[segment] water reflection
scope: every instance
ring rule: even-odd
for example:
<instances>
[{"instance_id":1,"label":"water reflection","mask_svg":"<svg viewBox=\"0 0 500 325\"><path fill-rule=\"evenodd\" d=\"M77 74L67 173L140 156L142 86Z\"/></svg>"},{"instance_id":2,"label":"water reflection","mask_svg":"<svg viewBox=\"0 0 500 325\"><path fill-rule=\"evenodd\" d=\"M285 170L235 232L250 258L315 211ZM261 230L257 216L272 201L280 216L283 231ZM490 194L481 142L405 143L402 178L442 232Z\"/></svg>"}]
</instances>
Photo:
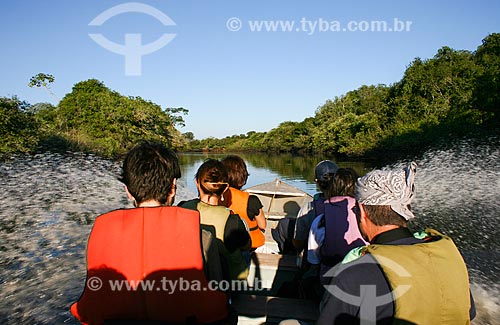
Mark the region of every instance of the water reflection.
<instances>
[{"instance_id":1,"label":"water reflection","mask_svg":"<svg viewBox=\"0 0 500 325\"><path fill-rule=\"evenodd\" d=\"M248 187L271 181L275 178L280 178L292 185L301 189L312 195L317 192L316 186L314 183L314 169L317 163L323 160L328 159L335 161L341 167L349 167L354 169L359 175L363 175L372 168L370 165L363 162L353 162L337 161L334 157L323 155L300 156L289 154L238 153L246 162L250 175L247 183L245 187ZM179 155L184 180L189 188L195 192L196 188L192 182L197 169L202 163L207 158L221 159L229 154L211 153L190 153Z\"/></svg>"}]
</instances>

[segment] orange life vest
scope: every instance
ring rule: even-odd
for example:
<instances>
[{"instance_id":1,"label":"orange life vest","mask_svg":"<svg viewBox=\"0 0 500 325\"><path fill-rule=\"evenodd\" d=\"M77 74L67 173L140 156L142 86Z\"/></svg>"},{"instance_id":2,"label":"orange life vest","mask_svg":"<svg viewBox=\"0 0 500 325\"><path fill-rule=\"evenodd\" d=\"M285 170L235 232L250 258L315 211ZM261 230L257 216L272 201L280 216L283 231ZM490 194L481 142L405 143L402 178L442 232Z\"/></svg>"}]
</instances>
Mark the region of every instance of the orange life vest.
<instances>
[{"instance_id":1,"label":"orange life vest","mask_svg":"<svg viewBox=\"0 0 500 325\"><path fill-rule=\"evenodd\" d=\"M233 211L240 216L240 218L246 222L249 228L249 231L252 243L252 248L256 248L264 245L265 241L265 237L264 235L258 226L256 220L250 220L247 211L248 205L249 193L231 187L229 188L230 194L228 201L228 207Z\"/></svg>"},{"instance_id":2,"label":"orange life vest","mask_svg":"<svg viewBox=\"0 0 500 325\"><path fill-rule=\"evenodd\" d=\"M199 212L176 207L153 207L118 210L99 216L96 220L88 241L87 256L87 280L83 293L79 300L71 306L71 313L83 323L94 324L103 324L105 320L123 319L132 320L155 320L176 323L184 323L189 320L199 323L213 322L226 318L228 311L226 295L219 291L210 290L203 269ZM121 290L116 290L119 283L123 284ZM177 281L176 289L172 289L172 285Z\"/></svg>"}]
</instances>

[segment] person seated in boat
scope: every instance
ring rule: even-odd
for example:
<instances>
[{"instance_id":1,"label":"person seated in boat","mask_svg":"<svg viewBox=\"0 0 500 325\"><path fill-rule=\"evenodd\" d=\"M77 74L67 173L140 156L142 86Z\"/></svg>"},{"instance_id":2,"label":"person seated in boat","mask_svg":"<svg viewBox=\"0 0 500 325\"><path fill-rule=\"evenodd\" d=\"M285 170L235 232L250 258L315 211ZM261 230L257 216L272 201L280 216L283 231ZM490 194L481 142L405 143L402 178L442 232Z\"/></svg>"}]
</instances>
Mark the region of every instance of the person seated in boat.
<instances>
[{"instance_id":1,"label":"person seated in boat","mask_svg":"<svg viewBox=\"0 0 500 325\"><path fill-rule=\"evenodd\" d=\"M303 249L307 256L307 245L309 233L313 220L319 215L324 213L324 202L328 197L328 190L332 179L339 167L331 160L323 160L316 165L315 170L315 182L320 191L314 195L313 201L306 203L300 210L297 216L292 243L293 245L300 253Z\"/></svg>"},{"instance_id":2,"label":"person seated in boat","mask_svg":"<svg viewBox=\"0 0 500 325\"><path fill-rule=\"evenodd\" d=\"M249 175L245 162L241 157L234 155L230 155L220 160L227 169L229 188L221 197L220 205L226 206L240 216L248 225L252 243L250 248L255 249L264 245L265 241L264 233L266 229L266 219L262 209L263 205L258 197L247 192L241 191L241 189L246 183Z\"/></svg>"},{"instance_id":3,"label":"person seated in boat","mask_svg":"<svg viewBox=\"0 0 500 325\"><path fill-rule=\"evenodd\" d=\"M123 162L122 180L129 198L133 201L135 208L115 210L97 217L88 240L87 253L87 274L86 285L79 300L71 306L71 313L83 324L102 324L106 322L146 324L150 322L183 323L189 322L200 323L226 322L234 323L234 313L229 312L228 295L220 291L209 290L208 280L222 280L221 262L215 241L210 232L201 230L199 212L172 206L176 192L176 181L181 175L178 159L175 153L161 144L153 142L145 142L135 147L128 152ZM182 281L189 283L187 290L175 290L174 284Z\"/></svg>"},{"instance_id":4,"label":"person seated in boat","mask_svg":"<svg viewBox=\"0 0 500 325\"><path fill-rule=\"evenodd\" d=\"M310 228L312 223L315 218L324 212L324 201L327 197L327 193L330 181L338 169L338 167L332 160L323 160L316 165L315 170L315 183L320 191L314 195L313 200L306 203L300 208L296 218L284 218L279 221L276 227L272 231L273 238L277 243L281 254L289 254L302 253L301 266L304 271L310 267L307 261L307 244Z\"/></svg>"},{"instance_id":5,"label":"person seated in boat","mask_svg":"<svg viewBox=\"0 0 500 325\"><path fill-rule=\"evenodd\" d=\"M209 230L217 240L218 245L223 261L227 266L228 273L225 278L233 280L245 280L248 275L248 266L243 257L243 251L250 249L251 242L247 227L239 216L235 214L228 208L218 205L222 197L223 193L229 189L228 178L226 169L222 163L215 159L207 159L199 168L195 176L195 181L199 194L199 198L179 203L179 206L199 211L203 229Z\"/></svg>"},{"instance_id":6,"label":"person seated in boat","mask_svg":"<svg viewBox=\"0 0 500 325\"><path fill-rule=\"evenodd\" d=\"M412 163L402 169L384 170L375 170L358 179L355 195L357 201L355 212L362 235L372 244L352 250L343 261L326 274L332 277L320 308L321 312L316 324L357 324L361 322L375 324L469 324L475 316L475 305L470 292L467 268L459 251L450 238L432 229L427 229L423 232L412 234L407 227L407 222L415 217L410 208L415 192L416 163Z\"/></svg>"},{"instance_id":7,"label":"person seated in boat","mask_svg":"<svg viewBox=\"0 0 500 325\"><path fill-rule=\"evenodd\" d=\"M328 281L322 276L331 268L342 261L346 254L354 248L369 244L363 238L360 232L353 209L356 202L354 196L355 187L358 176L356 172L350 168L339 168L333 177L328 189L327 194L328 199L324 200L324 213L320 215L313 220L308 238L308 248L307 259L310 264L320 266L319 275L323 285Z\"/></svg>"}]
</instances>

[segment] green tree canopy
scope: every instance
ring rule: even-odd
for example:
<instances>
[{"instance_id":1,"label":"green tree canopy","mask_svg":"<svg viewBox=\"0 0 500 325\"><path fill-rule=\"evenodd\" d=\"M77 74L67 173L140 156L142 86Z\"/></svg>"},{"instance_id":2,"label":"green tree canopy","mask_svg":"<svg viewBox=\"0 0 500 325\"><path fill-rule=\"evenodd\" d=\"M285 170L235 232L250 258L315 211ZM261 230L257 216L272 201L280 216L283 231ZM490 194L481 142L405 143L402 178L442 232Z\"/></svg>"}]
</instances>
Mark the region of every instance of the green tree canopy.
<instances>
[{"instance_id":1,"label":"green tree canopy","mask_svg":"<svg viewBox=\"0 0 500 325\"><path fill-rule=\"evenodd\" d=\"M20 100L16 97L8 98L4 97L0 97L0 153L5 154L17 152L27 152L33 150L37 145L39 138L38 125L32 113L29 113L29 104Z\"/></svg>"},{"instance_id":2,"label":"green tree canopy","mask_svg":"<svg viewBox=\"0 0 500 325\"><path fill-rule=\"evenodd\" d=\"M164 110L158 105L140 97L127 97L109 89L101 82L94 79L76 83L71 93L67 94L60 102L56 111L54 121L61 133L69 139L82 147L93 147L103 154L109 156L113 156L127 150L141 140L156 140L164 143L169 146L175 146L180 136L179 132L175 129L174 124L183 123L183 119L169 114L169 113L188 112L184 108Z\"/></svg>"},{"instance_id":3,"label":"green tree canopy","mask_svg":"<svg viewBox=\"0 0 500 325\"><path fill-rule=\"evenodd\" d=\"M33 88L34 87L38 88L43 87L54 99L59 100L55 94L51 91L51 84L54 83L55 79L53 75L42 73L38 73L38 74L30 78L30 83L29 81L28 86Z\"/></svg>"},{"instance_id":4,"label":"green tree canopy","mask_svg":"<svg viewBox=\"0 0 500 325\"><path fill-rule=\"evenodd\" d=\"M500 34L491 34L484 39L482 45L474 52L453 49L445 46L438 50L434 57L425 60L418 58L412 61L405 71L402 79L389 86L383 85L362 86L341 96L337 96L317 109L314 115L300 122L283 122L277 127L267 132L241 137L235 142L231 136L221 139L210 139L210 146L204 149L225 149L298 152L307 151L339 153L351 156L361 156L371 152L385 151L400 152L409 149L424 148L434 141L451 137L488 125L498 127L500 112ZM199 144L205 143L202 139Z\"/></svg>"},{"instance_id":5,"label":"green tree canopy","mask_svg":"<svg viewBox=\"0 0 500 325\"><path fill-rule=\"evenodd\" d=\"M478 109L487 112L491 119L491 124L497 125L500 121L500 33L496 33L490 35L483 40L482 45L478 47L474 57L475 61L480 67L480 74L477 80L477 87L475 90L475 98L474 103Z\"/></svg>"}]
</instances>

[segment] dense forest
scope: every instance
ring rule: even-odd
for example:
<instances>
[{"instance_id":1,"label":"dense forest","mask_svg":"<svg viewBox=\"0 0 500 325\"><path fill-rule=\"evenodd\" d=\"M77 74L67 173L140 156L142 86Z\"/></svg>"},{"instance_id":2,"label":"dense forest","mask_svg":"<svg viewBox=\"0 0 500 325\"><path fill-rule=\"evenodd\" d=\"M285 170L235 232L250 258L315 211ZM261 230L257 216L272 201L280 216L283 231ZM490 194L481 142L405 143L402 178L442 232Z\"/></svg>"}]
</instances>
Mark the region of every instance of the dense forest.
<instances>
[{"instance_id":1,"label":"dense forest","mask_svg":"<svg viewBox=\"0 0 500 325\"><path fill-rule=\"evenodd\" d=\"M471 133L486 132L498 132L500 117L500 34L491 34L483 40L482 45L474 52L452 49L448 47L441 48L433 58L424 60L417 58L408 66L401 80L389 86L383 85L364 86L328 101L317 109L314 116L299 122L288 121L267 132L250 132L221 139L210 138L188 142L191 150L217 150L238 151L251 150L281 152L326 152L349 157L365 157L369 155L378 156L389 153L410 153L422 150L436 142Z\"/></svg>"},{"instance_id":2,"label":"dense forest","mask_svg":"<svg viewBox=\"0 0 500 325\"><path fill-rule=\"evenodd\" d=\"M0 153L7 154L15 152L27 152L46 149L51 150L69 150L93 152L105 157L116 157L124 152L142 140L154 140L162 142L170 147L179 148L183 146L183 137L175 127L184 123L182 115L188 112L183 108L169 108L163 109L158 105L138 97L127 97L109 89L101 82L94 79L76 83L70 93L65 96L56 107L46 103L31 105L16 98L0 98ZM39 81L38 86L47 86L47 80L53 80L52 75L38 74Z\"/></svg>"},{"instance_id":3,"label":"dense forest","mask_svg":"<svg viewBox=\"0 0 500 325\"><path fill-rule=\"evenodd\" d=\"M448 47L441 48L433 58L423 60L418 58L409 64L401 80L389 85L374 85L362 87L330 100L316 110L315 115L300 122L287 121L267 132L250 132L221 139L211 138L196 140L191 132L182 133L175 127L184 126L183 116L189 112L183 108L165 108L139 97L127 97L109 89L102 82L93 79L77 83L70 92L55 106L45 103L31 105L15 97L10 98L0 97L0 154L60 149L95 152L106 157L117 157L140 140L152 138L181 151L262 151L302 153L313 152L325 152L352 158L359 157L379 156L383 154L416 152L436 143L454 137L481 132L497 133L500 120L500 33L488 35L474 52L452 49ZM50 92L50 83L54 82L53 75L39 74L30 81L30 87L43 87Z\"/></svg>"}]
</instances>

